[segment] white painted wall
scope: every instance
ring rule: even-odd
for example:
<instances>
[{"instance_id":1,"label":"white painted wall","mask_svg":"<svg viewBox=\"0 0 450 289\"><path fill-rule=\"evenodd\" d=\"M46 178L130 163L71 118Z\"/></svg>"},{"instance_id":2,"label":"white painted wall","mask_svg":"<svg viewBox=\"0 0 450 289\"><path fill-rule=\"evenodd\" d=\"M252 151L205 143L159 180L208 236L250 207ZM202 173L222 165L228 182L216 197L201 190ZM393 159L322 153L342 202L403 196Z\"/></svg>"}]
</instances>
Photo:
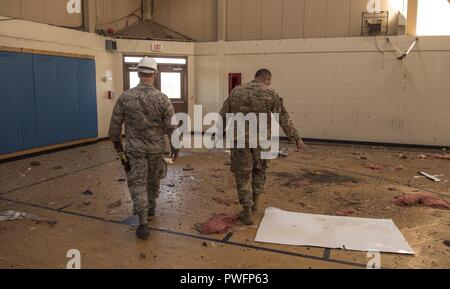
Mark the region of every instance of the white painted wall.
<instances>
[{"instance_id":1,"label":"white painted wall","mask_svg":"<svg viewBox=\"0 0 450 289\"><path fill-rule=\"evenodd\" d=\"M225 42L197 44L195 52L198 103L203 104L207 112L218 111L228 92L227 77L228 73L243 73L243 81L250 81L256 70L265 67L273 72L273 86L285 100L288 109L296 125L305 137L311 138L379 142L433 145L450 145L450 37L424 37L419 40L417 47L403 62L398 60L391 47L383 38L377 38L380 48L387 52L383 54L377 51L374 38L341 38L271 41ZM407 49L413 40L407 37L391 38L402 49ZM212 77L215 70L217 77Z\"/></svg>"},{"instance_id":2,"label":"white painted wall","mask_svg":"<svg viewBox=\"0 0 450 289\"><path fill-rule=\"evenodd\" d=\"M450 145L450 37L421 37L415 50L402 62L398 60L389 44L385 43L384 38L378 38L379 47L385 51L384 55L377 50L374 38L338 38L233 42L189 43L163 42L164 54L188 56L189 100L189 109L192 113L194 103L204 105L204 113L218 111L228 92L228 73L242 72L244 81L251 80L255 71L263 66L271 69L274 75L273 86L285 100L294 121L304 136L311 138L435 145ZM100 138L106 136L112 111L115 101L107 99L107 90L115 90L118 96L123 90L122 57L124 53L149 54L151 41L118 40L119 52L111 53L104 51L104 38L91 34L20 20L0 21L0 46L12 47L91 55L95 56L97 72L97 94ZM391 38L402 49L407 49L413 39L405 37ZM101 82L106 70L113 70L113 80L107 83Z\"/></svg>"}]
</instances>

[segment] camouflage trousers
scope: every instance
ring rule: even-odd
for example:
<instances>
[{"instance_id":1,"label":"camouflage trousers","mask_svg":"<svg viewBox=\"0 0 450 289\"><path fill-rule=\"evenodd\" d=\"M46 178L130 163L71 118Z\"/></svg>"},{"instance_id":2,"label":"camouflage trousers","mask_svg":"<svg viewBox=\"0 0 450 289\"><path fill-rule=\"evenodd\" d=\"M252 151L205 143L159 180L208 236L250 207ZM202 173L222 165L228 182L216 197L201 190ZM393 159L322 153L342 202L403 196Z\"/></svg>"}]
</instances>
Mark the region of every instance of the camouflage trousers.
<instances>
[{"instance_id":1,"label":"camouflage trousers","mask_svg":"<svg viewBox=\"0 0 450 289\"><path fill-rule=\"evenodd\" d=\"M164 160L164 153L156 154L147 154L132 152L126 152L130 163L131 170L127 175L129 189L133 203L133 208L134 214L138 214L140 212L146 212L151 208L156 208L156 200L159 196L160 188L160 181L166 177L167 173L167 166Z\"/></svg>"},{"instance_id":2,"label":"camouflage trousers","mask_svg":"<svg viewBox=\"0 0 450 289\"><path fill-rule=\"evenodd\" d=\"M261 149L231 149L231 169L235 176L237 187L240 204L244 206L253 206L253 196L260 195L263 191L266 180L266 172L270 161L261 159Z\"/></svg>"}]
</instances>

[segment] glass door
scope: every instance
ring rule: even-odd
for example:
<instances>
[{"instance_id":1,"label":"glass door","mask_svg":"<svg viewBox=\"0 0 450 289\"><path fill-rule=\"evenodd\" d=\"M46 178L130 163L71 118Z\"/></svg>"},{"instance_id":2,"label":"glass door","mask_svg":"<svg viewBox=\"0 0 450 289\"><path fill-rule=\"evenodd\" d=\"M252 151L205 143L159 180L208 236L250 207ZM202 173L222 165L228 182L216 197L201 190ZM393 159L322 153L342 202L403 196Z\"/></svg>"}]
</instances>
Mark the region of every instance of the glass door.
<instances>
[{"instance_id":1,"label":"glass door","mask_svg":"<svg viewBox=\"0 0 450 289\"><path fill-rule=\"evenodd\" d=\"M185 58L153 58L157 61L159 73L155 82L155 87L169 97L174 107L176 113L181 112L187 113L188 108L187 103L187 71L186 67L187 61ZM137 64L143 58L136 56L124 57L124 91L136 87L139 83L139 79L137 69Z\"/></svg>"}]
</instances>

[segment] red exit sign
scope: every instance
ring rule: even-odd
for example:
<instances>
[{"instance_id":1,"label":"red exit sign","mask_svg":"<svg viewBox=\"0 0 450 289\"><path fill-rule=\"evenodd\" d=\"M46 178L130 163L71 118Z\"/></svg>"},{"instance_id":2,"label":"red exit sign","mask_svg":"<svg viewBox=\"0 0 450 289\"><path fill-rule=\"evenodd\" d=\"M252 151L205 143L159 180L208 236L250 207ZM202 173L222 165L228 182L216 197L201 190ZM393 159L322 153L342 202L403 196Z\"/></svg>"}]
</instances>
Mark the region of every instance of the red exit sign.
<instances>
[{"instance_id":1,"label":"red exit sign","mask_svg":"<svg viewBox=\"0 0 450 289\"><path fill-rule=\"evenodd\" d=\"M152 53L153 52L161 52L163 51L162 44L160 43L153 43L151 46Z\"/></svg>"}]
</instances>

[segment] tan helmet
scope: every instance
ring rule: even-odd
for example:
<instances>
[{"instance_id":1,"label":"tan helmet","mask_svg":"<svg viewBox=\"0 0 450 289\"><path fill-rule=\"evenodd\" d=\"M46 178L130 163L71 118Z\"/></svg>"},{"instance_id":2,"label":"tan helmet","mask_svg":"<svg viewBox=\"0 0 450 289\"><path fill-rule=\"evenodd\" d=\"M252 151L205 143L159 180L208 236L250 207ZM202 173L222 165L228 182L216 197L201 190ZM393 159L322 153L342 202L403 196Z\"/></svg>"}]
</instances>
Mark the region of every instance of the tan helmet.
<instances>
[{"instance_id":1,"label":"tan helmet","mask_svg":"<svg viewBox=\"0 0 450 289\"><path fill-rule=\"evenodd\" d=\"M138 71L147 74L153 74L157 72L158 70L158 66L156 61L152 58L148 57L144 57L139 63L138 66Z\"/></svg>"}]
</instances>

